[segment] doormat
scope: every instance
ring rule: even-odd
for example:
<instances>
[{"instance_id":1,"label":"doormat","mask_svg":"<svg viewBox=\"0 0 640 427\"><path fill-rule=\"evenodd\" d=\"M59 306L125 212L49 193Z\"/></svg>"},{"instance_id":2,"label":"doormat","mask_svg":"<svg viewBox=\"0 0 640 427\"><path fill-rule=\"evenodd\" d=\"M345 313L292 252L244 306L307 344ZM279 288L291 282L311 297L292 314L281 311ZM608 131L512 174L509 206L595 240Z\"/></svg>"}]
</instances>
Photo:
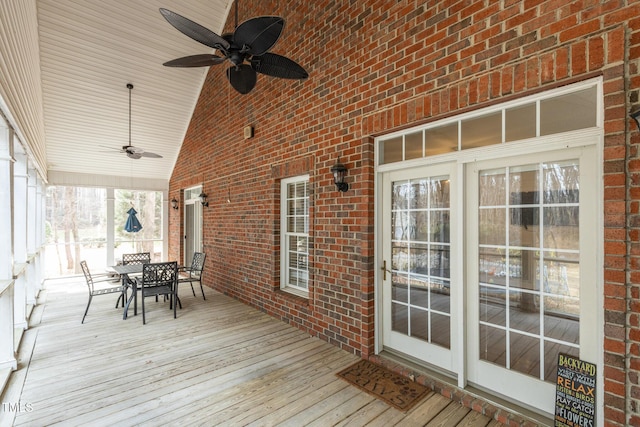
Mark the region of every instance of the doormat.
<instances>
[{"instance_id":1,"label":"doormat","mask_svg":"<svg viewBox=\"0 0 640 427\"><path fill-rule=\"evenodd\" d=\"M390 405L400 410L405 412L412 408L416 403L429 393L430 389L407 378L393 372L385 368L363 359L336 374L351 384L372 395L380 399Z\"/></svg>"}]
</instances>

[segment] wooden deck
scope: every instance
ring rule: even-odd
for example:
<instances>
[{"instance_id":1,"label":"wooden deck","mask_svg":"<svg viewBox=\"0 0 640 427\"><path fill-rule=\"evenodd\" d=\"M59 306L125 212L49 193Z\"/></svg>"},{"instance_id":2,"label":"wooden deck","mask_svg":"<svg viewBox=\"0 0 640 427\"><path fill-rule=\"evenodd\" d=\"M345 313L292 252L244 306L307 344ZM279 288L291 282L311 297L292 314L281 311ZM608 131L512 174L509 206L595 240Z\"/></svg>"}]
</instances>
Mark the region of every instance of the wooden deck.
<instances>
[{"instance_id":1,"label":"wooden deck","mask_svg":"<svg viewBox=\"0 0 640 427\"><path fill-rule=\"evenodd\" d=\"M80 323L87 299L85 282L74 280L47 282L32 317L30 329L25 332L19 354L19 370L13 373L2 399L4 409L0 411L0 426L83 425L100 426L215 425L238 426L313 426L496 426L500 424L433 392L406 414L399 411L337 378L335 373L355 362L358 358L221 294L206 288L207 300L192 296L190 286L182 286L180 294L183 306L174 320L165 303L147 299L147 324L143 326L140 313L122 321L122 309L114 309L115 295L94 298L85 323Z\"/></svg>"}]
</instances>

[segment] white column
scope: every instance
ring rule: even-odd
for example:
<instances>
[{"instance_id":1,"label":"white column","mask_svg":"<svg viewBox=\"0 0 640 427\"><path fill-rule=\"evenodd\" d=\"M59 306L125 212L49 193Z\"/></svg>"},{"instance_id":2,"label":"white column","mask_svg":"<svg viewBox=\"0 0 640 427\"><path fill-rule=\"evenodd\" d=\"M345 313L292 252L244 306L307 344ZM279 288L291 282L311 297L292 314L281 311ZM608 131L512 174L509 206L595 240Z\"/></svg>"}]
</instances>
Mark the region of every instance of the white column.
<instances>
[{"instance_id":1,"label":"white column","mask_svg":"<svg viewBox=\"0 0 640 427\"><path fill-rule=\"evenodd\" d=\"M27 305L31 307L35 306L36 302L37 294L39 287L37 282L36 267L36 253L37 249L36 242L36 236L38 232L36 223L37 213L37 175L36 169L29 164L27 176L27 222L27 240L26 244L27 258L28 265L26 271L27 275L26 294Z\"/></svg>"},{"instance_id":2,"label":"white column","mask_svg":"<svg viewBox=\"0 0 640 427\"><path fill-rule=\"evenodd\" d=\"M14 282L11 280L0 280L0 387L4 380L4 376L1 371L5 369L16 370L17 366L16 354L14 340L13 307L13 298Z\"/></svg>"},{"instance_id":3,"label":"white column","mask_svg":"<svg viewBox=\"0 0 640 427\"><path fill-rule=\"evenodd\" d=\"M44 250L46 242L46 229L45 225L46 219L46 186L44 181L39 175L38 180L38 196L37 198L39 202L38 209L38 219L37 223L38 233L37 243L38 251L38 285L39 289L42 289L44 281L44 254L45 254Z\"/></svg>"},{"instance_id":4,"label":"white column","mask_svg":"<svg viewBox=\"0 0 640 427\"><path fill-rule=\"evenodd\" d=\"M106 246L107 254L107 266L111 266L116 264L115 259L114 253L115 249L115 236L114 223L115 207L115 203L114 188L107 188L107 222L106 220L107 226Z\"/></svg>"},{"instance_id":5,"label":"white column","mask_svg":"<svg viewBox=\"0 0 640 427\"><path fill-rule=\"evenodd\" d=\"M13 171L14 193L13 192L14 222L13 226L14 234L14 250L13 254L14 266L14 276L16 281L14 291L14 317L15 327L26 329L28 324L27 319L27 268L26 270L27 257L27 157L19 143L14 140L14 156L15 160Z\"/></svg>"},{"instance_id":6,"label":"white column","mask_svg":"<svg viewBox=\"0 0 640 427\"><path fill-rule=\"evenodd\" d=\"M12 163L9 130L1 117L0 119L0 229L4 230L0 235L0 370L8 368L14 371L17 367L14 344L14 316L13 312L14 300L13 264L12 244L13 234L11 200L12 176Z\"/></svg>"}]
</instances>

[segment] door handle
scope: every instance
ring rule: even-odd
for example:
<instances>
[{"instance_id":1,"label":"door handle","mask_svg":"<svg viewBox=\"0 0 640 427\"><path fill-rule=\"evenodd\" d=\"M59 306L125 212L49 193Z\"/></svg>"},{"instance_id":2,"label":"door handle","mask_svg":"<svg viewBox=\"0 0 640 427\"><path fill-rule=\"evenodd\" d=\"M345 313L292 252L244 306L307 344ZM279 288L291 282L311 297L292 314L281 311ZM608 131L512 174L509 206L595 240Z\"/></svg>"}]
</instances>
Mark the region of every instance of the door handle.
<instances>
[{"instance_id":1,"label":"door handle","mask_svg":"<svg viewBox=\"0 0 640 427\"><path fill-rule=\"evenodd\" d=\"M382 264L381 269L383 272L383 280L384 280L388 279L386 277L387 272L391 273L391 271L386 268L386 260L383 260Z\"/></svg>"}]
</instances>

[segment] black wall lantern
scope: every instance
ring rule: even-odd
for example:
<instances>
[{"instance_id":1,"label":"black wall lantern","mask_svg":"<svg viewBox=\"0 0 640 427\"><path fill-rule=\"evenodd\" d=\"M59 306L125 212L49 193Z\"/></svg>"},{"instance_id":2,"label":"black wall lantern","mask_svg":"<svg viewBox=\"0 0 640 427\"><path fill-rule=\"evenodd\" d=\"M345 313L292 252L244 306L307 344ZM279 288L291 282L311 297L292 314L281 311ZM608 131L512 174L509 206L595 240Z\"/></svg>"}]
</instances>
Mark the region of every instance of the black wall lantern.
<instances>
[{"instance_id":1,"label":"black wall lantern","mask_svg":"<svg viewBox=\"0 0 640 427\"><path fill-rule=\"evenodd\" d=\"M198 196L202 205L208 207L209 205L208 200L207 202L207 197L208 197L206 193L202 192L201 192L199 196Z\"/></svg>"},{"instance_id":2,"label":"black wall lantern","mask_svg":"<svg viewBox=\"0 0 640 427\"><path fill-rule=\"evenodd\" d=\"M345 182L345 178L347 173L347 169L345 165L339 162L339 158L337 163L330 169L334 177L334 182L339 192L345 192L349 189L349 185Z\"/></svg>"},{"instance_id":3,"label":"black wall lantern","mask_svg":"<svg viewBox=\"0 0 640 427\"><path fill-rule=\"evenodd\" d=\"M635 122L639 130L640 130L640 108L637 109L629 115Z\"/></svg>"},{"instance_id":4,"label":"black wall lantern","mask_svg":"<svg viewBox=\"0 0 640 427\"><path fill-rule=\"evenodd\" d=\"M174 210L178 210L178 202L174 197L171 201L171 205Z\"/></svg>"}]
</instances>

